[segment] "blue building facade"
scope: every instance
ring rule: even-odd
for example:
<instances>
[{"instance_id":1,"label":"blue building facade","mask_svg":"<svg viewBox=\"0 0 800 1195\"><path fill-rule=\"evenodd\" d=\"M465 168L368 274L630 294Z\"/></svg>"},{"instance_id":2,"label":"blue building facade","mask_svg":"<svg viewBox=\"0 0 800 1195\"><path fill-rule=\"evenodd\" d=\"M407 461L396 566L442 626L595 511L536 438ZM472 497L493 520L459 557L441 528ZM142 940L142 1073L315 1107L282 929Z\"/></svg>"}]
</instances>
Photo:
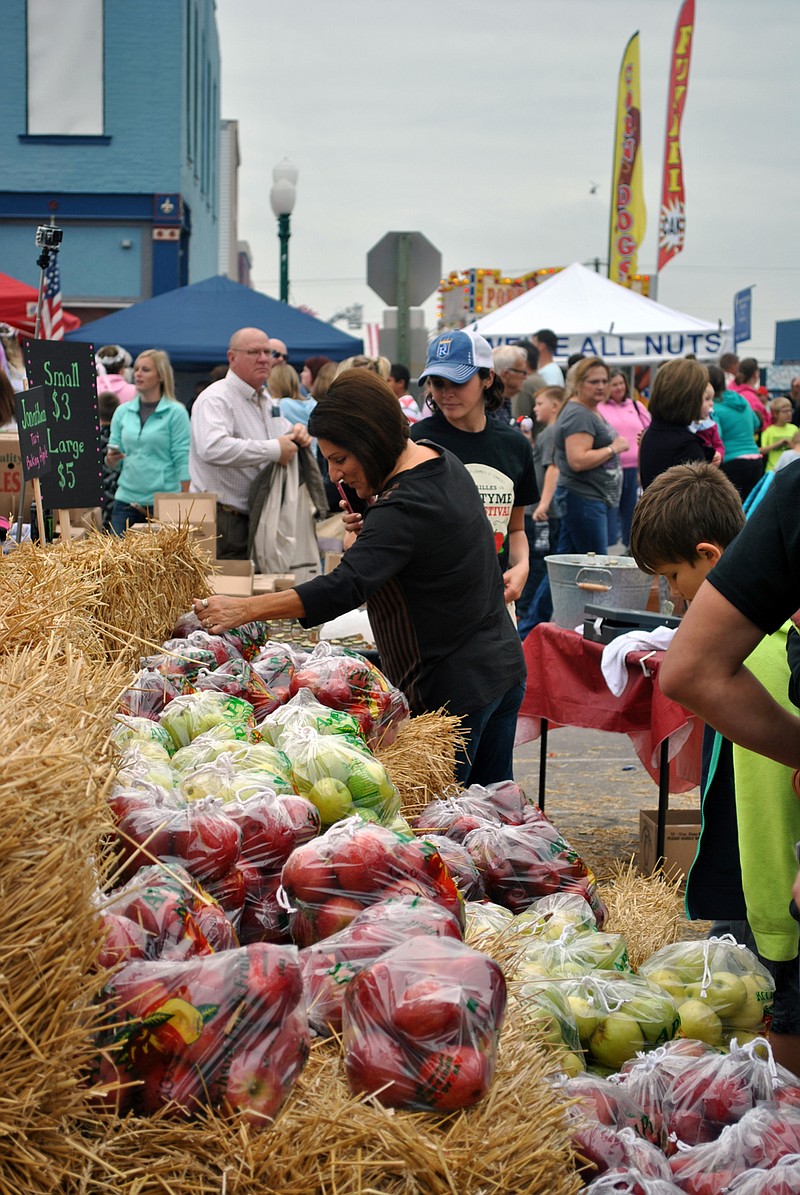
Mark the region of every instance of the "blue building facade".
<instances>
[{"instance_id":1,"label":"blue building facade","mask_svg":"<svg viewBox=\"0 0 800 1195\"><path fill-rule=\"evenodd\" d=\"M0 123L0 271L35 285L38 280L34 239L36 225L54 220L65 232L59 260L65 305L85 318L217 274L219 231L220 59L214 0L5 0L0 55L0 77L4 78L3 119Z\"/></svg>"}]
</instances>

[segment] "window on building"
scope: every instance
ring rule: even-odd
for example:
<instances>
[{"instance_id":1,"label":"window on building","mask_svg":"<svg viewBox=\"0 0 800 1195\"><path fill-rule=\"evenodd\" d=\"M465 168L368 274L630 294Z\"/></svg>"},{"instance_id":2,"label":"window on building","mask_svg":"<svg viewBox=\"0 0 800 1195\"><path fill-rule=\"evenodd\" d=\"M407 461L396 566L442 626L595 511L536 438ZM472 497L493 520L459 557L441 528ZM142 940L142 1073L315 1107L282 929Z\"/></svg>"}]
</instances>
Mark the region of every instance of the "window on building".
<instances>
[{"instance_id":1,"label":"window on building","mask_svg":"<svg viewBox=\"0 0 800 1195\"><path fill-rule=\"evenodd\" d=\"M27 0L27 73L28 135L99 136L104 134L103 39L103 0Z\"/></svg>"}]
</instances>

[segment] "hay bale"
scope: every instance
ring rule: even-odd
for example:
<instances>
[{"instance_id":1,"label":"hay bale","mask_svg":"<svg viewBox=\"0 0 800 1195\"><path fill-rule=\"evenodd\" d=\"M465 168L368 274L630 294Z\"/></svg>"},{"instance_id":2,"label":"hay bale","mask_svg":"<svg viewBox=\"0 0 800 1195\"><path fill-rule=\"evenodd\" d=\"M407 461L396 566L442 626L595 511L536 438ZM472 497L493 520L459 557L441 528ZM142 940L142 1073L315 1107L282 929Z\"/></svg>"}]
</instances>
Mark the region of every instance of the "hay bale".
<instances>
[{"instance_id":1,"label":"hay bale","mask_svg":"<svg viewBox=\"0 0 800 1195\"><path fill-rule=\"evenodd\" d=\"M93 1003L101 981L91 970L99 945L97 918L93 903L96 877L92 861L109 814L103 788L111 769L105 754L112 700L124 680L124 667L94 669L68 645L55 642L0 657L0 739L4 744L0 762L0 1019L0 1054L3 1064L0 1086L0 1191L52 1191L72 1165L72 1151L63 1127L65 1120L84 1111L80 1074L92 1052L89 1036Z\"/></svg>"},{"instance_id":2,"label":"hay bale","mask_svg":"<svg viewBox=\"0 0 800 1195\"><path fill-rule=\"evenodd\" d=\"M411 820L430 800L442 795L455 784L455 751L464 744L464 737L459 730L461 719L441 710L406 719L401 725L395 742L377 751L377 756L386 768L401 797L401 814Z\"/></svg>"},{"instance_id":3,"label":"hay bale","mask_svg":"<svg viewBox=\"0 0 800 1195\"><path fill-rule=\"evenodd\" d=\"M163 527L152 534L129 534L121 538L93 531L84 540L41 547L31 544L22 545L3 559L0 568L0 631L4 650L36 644L48 638L53 630L62 643L71 643L93 661L123 657L130 666L169 636L178 616L191 607L191 597L208 595L208 555L197 547L188 525Z\"/></svg>"},{"instance_id":4,"label":"hay bale","mask_svg":"<svg viewBox=\"0 0 800 1195\"><path fill-rule=\"evenodd\" d=\"M601 895L608 908L608 918L604 927L606 932L623 934L625 940L631 965L635 971L642 962L662 946L681 940L686 930L682 891L683 878L680 873L670 876L658 871L649 876L642 875L631 860L628 864L617 863L610 881L604 884Z\"/></svg>"}]
</instances>

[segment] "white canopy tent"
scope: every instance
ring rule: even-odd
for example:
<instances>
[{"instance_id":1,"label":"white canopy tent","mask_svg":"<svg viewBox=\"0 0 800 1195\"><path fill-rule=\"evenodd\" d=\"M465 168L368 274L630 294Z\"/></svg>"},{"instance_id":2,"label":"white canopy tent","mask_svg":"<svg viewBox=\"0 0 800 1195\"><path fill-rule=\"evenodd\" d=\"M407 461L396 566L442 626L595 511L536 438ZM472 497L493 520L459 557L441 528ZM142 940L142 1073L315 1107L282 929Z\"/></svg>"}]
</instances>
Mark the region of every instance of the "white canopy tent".
<instances>
[{"instance_id":1,"label":"white canopy tent","mask_svg":"<svg viewBox=\"0 0 800 1195\"><path fill-rule=\"evenodd\" d=\"M574 353L599 356L612 365L636 365L661 362L693 353L700 359L710 360L733 347L730 326L702 320L667 307L626 288L575 262L524 294L478 320L470 326L495 345L529 337L541 328L551 328L558 337L556 359L562 364Z\"/></svg>"}]
</instances>

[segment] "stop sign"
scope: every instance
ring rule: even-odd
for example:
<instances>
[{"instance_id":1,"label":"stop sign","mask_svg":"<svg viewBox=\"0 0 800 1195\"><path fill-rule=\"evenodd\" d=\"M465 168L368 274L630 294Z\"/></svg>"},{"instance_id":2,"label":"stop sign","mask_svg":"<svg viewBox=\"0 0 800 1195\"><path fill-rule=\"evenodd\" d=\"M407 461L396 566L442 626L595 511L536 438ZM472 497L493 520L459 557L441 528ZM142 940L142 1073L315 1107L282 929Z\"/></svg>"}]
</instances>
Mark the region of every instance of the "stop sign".
<instances>
[{"instance_id":1,"label":"stop sign","mask_svg":"<svg viewBox=\"0 0 800 1195\"><path fill-rule=\"evenodd\" d=\"M407 271L407 301L410 306L420 306L441 282L441 253L419 231L407 232L388 232L367 254L367 283L389 306L398 306L398 282L402 280L403 273Z\"/></svg>"}]
</instances>

